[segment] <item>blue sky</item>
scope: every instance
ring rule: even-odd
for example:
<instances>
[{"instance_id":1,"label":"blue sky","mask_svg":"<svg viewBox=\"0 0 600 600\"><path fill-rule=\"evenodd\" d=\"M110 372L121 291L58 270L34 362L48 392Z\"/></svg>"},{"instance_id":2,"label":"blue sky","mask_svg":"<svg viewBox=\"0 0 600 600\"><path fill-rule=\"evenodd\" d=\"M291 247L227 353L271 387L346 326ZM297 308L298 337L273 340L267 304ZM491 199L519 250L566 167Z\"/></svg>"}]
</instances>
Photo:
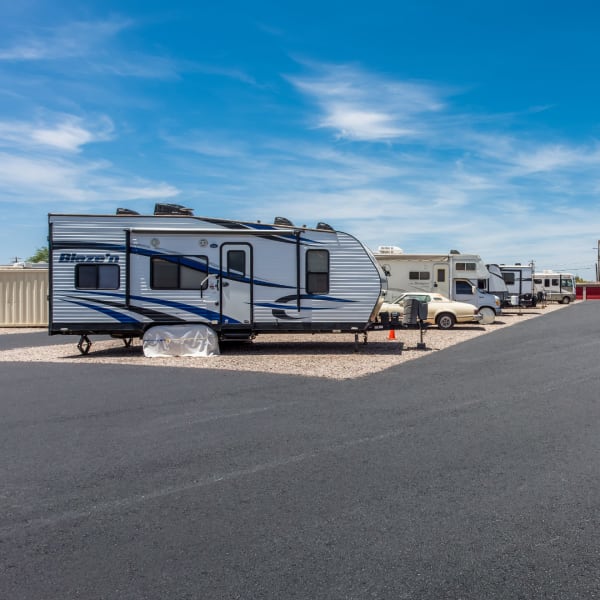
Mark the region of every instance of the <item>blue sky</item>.
<instances>
[{"instance_id":1,"label":"blue sky","mask_svg":"<svg viewBox=\"0 0 600 600\"><path fill-rule=\"evenodd\" d=\"M151 214L156 202L173 202L194 208L196 215L268 222L279 215L310 226L322 220L359 238L368 246L396 245L408 252L446 252L452 249L480 254L486 262L536 262L537 268L569 270L593 280L600 229L598 198L600 194L600 10L595 2L398 0L386 2L255 2L61 1L22 0L0 6L0 193L1 213L0 264L27 257L46 242L48 212L112 213L120 206Z\"/></svg>"}]
</instances>

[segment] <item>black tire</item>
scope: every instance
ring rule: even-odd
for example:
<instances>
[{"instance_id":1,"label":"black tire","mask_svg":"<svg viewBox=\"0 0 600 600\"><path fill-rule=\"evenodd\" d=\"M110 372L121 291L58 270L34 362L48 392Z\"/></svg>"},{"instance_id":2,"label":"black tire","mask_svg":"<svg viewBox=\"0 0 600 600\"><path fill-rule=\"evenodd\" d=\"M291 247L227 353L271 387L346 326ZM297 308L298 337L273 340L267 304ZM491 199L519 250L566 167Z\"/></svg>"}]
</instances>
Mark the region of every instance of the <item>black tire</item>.
<instances>
[{"instance_id":1,"label":"black tire","mask_svg":"<svg viewBox=\"0 0 600 600\"><path fill-rule=\"evenodd\" d=\"M440 313L436 318L436 324L439 329L448 330L453 328L456 322L456 319L454 315L450 313Z\"/></svg>"}]
</instances>

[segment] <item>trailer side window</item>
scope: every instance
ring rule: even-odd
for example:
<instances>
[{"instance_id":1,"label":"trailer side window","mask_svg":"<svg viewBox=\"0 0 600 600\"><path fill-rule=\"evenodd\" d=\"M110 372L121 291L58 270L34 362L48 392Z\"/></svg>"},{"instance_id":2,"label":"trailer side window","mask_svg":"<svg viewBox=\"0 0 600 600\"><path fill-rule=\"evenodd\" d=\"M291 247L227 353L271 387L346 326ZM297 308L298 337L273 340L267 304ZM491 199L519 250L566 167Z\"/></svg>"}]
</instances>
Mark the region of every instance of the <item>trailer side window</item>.
<instances>
[{"instance_id":1,"label":"trailer side window","mask_svg":"<svg viewBox=\"0 0 600 600\"><path fill-rule=\"evenodd\" d=\"M321 293L328 293L329 289L329 252L325 250L308 250L306 253L306 290L308 294Z\"/></svg>"},{"instance_id":2,"label":"trailer side window","mask_svg":"<svg viewBox=\"0 0 600 600\"><path fill-rule=\"evenodd\" d=\"M120 286L120 273L119 266L114 264L77 264L75 274L75 287L78 289L118 289Z\"/></svg>"},{"instance_id":3,"label":"trailer side window","mask_svg":"<svg viewBox=\"0 0 600 600\"><path fill-rule=\"evenodd\" d=\"M170 255L161 257L152 257L151 262L151 288L156 289L168 289L203 290L208 287L208 260L206 256L186 256Z\"/></svg>"},{"instance_id":4,"label":"trailer side window","mask_svg":"<svg viewBox=\"0 0 600 600\"><path fill-rule=\"evenodd\" d=\"M440 283L444 283L446 280L446 273L445 269L438 269L437 272L437 281Z\"/></svg>"},{"instance_id":5,"label":"trailer side window","mask_svg":"<svg viewBox=\"0 0 600 600\"><path fill-rule=\"evenodd\" d=\"M409 273L409 280L413 280L420 281L429 280L430 278L430 273L427 271L412 271L410 272Z\"/></svg>"},{"instance_id":6,"label":"trailer side window","mask_svg":"<svg viewBox=\"0 0 600 600\"><path fill-rule=\"evenodd\" d=\"M506 272L504 273L503 274L503 278L506 284L509 285L514 285L515 283L515 273L511 272Z\"/></svg>"}]
</instances>

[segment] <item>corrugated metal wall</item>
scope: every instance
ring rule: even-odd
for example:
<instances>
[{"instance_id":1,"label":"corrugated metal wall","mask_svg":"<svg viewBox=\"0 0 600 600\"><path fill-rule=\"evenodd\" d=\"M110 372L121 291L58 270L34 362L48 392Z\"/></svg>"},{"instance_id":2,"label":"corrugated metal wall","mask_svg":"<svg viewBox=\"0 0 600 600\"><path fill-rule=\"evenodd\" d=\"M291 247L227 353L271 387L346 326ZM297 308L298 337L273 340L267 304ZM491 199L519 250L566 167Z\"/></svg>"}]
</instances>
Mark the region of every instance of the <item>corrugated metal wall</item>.
<instances>
[{"instance_id":1,"label":"corrugated metal wall","mask_svg":"<svg viewBox=\"0 0 600 600\"><path fill-rule=\"evenodd\" d=\"M48 325L48 269L33 269L9 267L0 268L0 327L44 327Z\"/></svg>"}]
</instances>

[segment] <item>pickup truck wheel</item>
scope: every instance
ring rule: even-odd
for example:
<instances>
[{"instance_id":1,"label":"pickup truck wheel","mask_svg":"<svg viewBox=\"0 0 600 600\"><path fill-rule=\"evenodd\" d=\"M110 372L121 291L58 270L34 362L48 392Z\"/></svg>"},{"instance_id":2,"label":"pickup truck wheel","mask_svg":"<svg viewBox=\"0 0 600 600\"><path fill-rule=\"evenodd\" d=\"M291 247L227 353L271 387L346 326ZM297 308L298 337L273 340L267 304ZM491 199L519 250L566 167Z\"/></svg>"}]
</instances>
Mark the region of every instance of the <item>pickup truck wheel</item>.
<instances>
[{"instance_id":1,"label":"pickup truck wheel","mask_svg":"<svg viewBox=\"0 0 600 600\"><path fill-rule=\"evenodd\" d=\"M436 319L436 323L439 329L447 330L453 328L455 324L456 320L453 314L449 313L443 313L438 315Z\"/></svg>"},{"instance_id":2,"label":"pickup truck wheel","mask_svg":"<svg viewBox=\"0 0 600 600\"><path fill-rule=\"evenodd\" d=\"M495 320L495 312L493 308L489 307L481 307L478 312L482 317L480 324L485 324L483 325L492 324Z\"/></svg>"}]
</instances>

